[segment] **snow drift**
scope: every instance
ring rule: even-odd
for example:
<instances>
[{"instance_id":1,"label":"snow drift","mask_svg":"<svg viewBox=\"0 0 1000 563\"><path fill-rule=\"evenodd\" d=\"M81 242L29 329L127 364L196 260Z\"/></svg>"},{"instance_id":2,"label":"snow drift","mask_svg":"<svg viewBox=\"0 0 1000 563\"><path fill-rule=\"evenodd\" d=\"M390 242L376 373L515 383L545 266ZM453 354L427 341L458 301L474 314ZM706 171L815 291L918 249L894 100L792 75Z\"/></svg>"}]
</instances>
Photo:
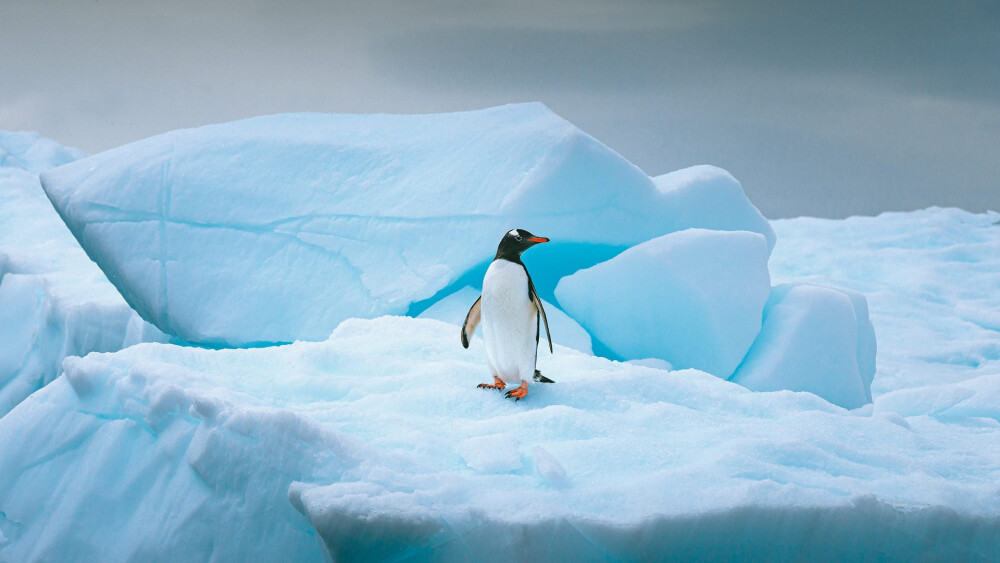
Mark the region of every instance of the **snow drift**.
<instances>
[{"instance_id":1,"label":"snow drift","mask_svg":"<svg viewBox=\"0 0 1000 563\"><path fill-rule=\"evenodd\" d=\"M138 313L164 331L185 341L228 346L324 339L344 318L406 313L412 304L468 284L460 278L488 260L503 231L523 227L564 244L579 243L582 247L540 264L539 275L566 275L632 245L688 226L755 230L774 242L773 231L729 174L708 167L655 182L616 153L539 104L519 104L471 112L431 115L276 115L168 133L95 155L41 174L45 190L75 236ZM697 195L701 184L707 185L706 200Z\"/></svg>"}]
</instances>

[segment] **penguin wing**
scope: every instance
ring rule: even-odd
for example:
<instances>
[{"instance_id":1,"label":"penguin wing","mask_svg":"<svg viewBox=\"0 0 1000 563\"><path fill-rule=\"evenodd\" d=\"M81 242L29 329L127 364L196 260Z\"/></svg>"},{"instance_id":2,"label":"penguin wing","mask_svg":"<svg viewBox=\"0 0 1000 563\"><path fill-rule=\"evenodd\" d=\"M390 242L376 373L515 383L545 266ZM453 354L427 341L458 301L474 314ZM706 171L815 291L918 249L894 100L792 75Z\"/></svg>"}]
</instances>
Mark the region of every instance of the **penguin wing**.
<instances>
[{"instance_id":1,"label":"penguin wing","mask_svg":"<svg viewBox=\"0 0 1000 563\"><path fill-rule=\"evenodd\" d=\"M550 353L553 353L553 347L546 314L543 307L542 302L538 296L532 283L529 275L529 297L536 308L541 319L544 323L548 342L549 343ZM536 343L540 336L539 332L536 332Z\"/></svg>"},{"instance_id":2,"label":"penguin wing","mask_svg":"<svg viewBox=\"0 0 1000 563\"><path fill-rule=\"evenodd\" d=\"M464 348L469 348L469 341L480 321L481 317L481 295L472 306L467 314L461 332L461 341Z\"/></svg>"}]
</instances>

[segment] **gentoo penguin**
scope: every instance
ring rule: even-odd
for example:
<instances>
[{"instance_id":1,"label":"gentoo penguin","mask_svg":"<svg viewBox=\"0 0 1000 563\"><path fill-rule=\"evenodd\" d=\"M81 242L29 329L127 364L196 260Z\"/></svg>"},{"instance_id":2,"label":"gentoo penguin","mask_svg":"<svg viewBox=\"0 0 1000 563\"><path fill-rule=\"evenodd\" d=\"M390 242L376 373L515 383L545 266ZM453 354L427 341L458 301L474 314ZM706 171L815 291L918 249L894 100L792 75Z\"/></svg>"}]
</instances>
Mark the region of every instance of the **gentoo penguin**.
<instances>
[{"instance_id":1,"label":"gentoo penguin","mask_svg":"<svg viewBox=\"0 0 1000 563\"><path fill-rule=\"evenodd\" d=\"M479 384L479 388L504 390L508 384L520 384L517 388L508 391L504 397L519 400L527 395L529 377L541 382L552 382L535 369L540 329L540 321L544 322L551 354L552 346L546 314L525 266L520 257L523 252L536 244L548 242L547 238L536 236L522 229L513 229L505 234L500 242L495 256L484 277L482 294L472 306L467 315L461 331L461 340L464 347L469 348L469 341L477 325L481 322L490 372L495 382Z\"/></svg>"}]
</instances>

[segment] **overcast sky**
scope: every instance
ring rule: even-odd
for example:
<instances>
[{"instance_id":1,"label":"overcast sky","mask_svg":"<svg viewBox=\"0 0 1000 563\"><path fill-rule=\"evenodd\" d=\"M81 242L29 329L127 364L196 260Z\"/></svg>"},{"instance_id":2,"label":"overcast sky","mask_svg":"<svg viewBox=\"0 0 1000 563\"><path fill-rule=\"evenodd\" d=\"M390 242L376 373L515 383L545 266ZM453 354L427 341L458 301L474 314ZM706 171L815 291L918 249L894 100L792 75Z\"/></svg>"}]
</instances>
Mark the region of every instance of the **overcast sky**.
<instances>
[{"instance_id":1,"label":"overcast sky","mask_svg":"<svg viewBox=\"0 0 1000 563\"><path fill-rule=\"evenodd\" d=\"M101 0L57 2L0 0L0 129L35 130L62 143L95 152L173 129L277 112L432 112L470 109L538 99L654 176L703 162L726 168L741 181L750 197L769 218L805 215L836 217L939 205L1000 210L1000 2L903 2L595 1L416 2L404 0L354 2L109 2Z\"/></svg>"}]
</instances>

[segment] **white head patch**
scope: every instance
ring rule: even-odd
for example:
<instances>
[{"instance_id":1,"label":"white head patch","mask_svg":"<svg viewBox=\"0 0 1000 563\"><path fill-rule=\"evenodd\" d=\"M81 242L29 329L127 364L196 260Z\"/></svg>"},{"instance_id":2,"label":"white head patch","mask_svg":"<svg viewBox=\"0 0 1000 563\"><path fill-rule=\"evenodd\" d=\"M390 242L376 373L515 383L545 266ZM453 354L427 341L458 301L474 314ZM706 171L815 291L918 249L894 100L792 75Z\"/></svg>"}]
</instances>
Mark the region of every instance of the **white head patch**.
<instances>
[{"instance_id":1,"label":"white head patch","mask_svg":"<svg viewBox=\"0 0 1000 563\"><path fill-rule=\"evenodd\" d=\"M508 232L508 235L517 237L519 234L517 229L512 229L512 230Z\"/></svg>"}]
</instances>

